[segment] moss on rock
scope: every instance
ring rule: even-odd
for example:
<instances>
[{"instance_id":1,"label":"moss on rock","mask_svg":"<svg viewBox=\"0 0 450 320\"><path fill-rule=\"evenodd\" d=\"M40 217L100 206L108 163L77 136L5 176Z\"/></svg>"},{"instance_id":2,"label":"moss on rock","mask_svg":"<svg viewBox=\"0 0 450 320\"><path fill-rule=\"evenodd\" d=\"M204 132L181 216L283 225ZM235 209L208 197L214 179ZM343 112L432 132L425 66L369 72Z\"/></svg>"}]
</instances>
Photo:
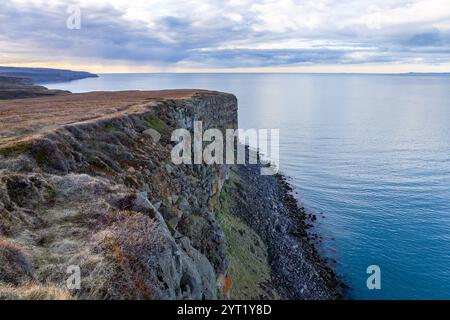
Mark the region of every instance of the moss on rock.
<instances>
[{"instance_id":1,"label":"moss on rock","mask_svg":"<svg viewBox=\"0 0 450 320\"><path fill-rule=\"evenodd\" d=\"M33 158L35 159L37 164L40 166L46 166L51 164L52 162L51 156L43 149L37 149L39 150L34 150L32 153Z\"/></svg>"},{"instance_id":2,"label":"moss on rock","mask_svg":"<svg viewBox=\"0 0 450 320\"><path fill-rule=\"evenodd\" d=\"M0 149L0 155L7 157L13 156L25 151L27 146L24 144L19 143L17 144L16 144L5 146L1 148Z\"/></svg>"},{"instance_id":3,"label":"moss on rock","mask_svg":"<svg viewBox=\"0 0 450 320\"><path fill-rule=\"evenodd\" d=\"M270 282L271 272L267 257L267 249L258 235L243 221L232 213L232 208L235 199L231 194L230 190L233 186L233 181L227 181L220 197L221 208L218 214L217 219L225 234L227 253L230 260L228 271L228 277L231 282L231 286L230 299L274 299L278 298L277 293L266 285Z\"/></svg>"},{"instance_id":4,"label":"moss on rock","mask_svg":"<svg viewBox=\"0 0 450 320\"><path fill-rule=\"evenodd\" d=\"M154 129L160 133L161 134L165 133L167 130L168 129L167 124L157 117L153 115L147 117L146 120L148 127Z\"/></svg>"}]
</instances>

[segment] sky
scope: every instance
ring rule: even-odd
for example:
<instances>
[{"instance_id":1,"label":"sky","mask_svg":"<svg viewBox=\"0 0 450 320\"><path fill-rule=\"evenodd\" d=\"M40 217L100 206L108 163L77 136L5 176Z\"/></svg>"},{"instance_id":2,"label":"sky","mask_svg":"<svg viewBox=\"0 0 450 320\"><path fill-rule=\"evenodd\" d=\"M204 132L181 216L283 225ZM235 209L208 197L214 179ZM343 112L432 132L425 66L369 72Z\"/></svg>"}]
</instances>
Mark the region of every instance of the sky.
<instances>
[{"instance_id":1,"label":"sky","mask_svg":"<svg viewBox=\"0 0 450 320\"><path fill-rule=\"evenodd\" d=\"M419 72L450 72L450 0L253 0L199 0L193 1L171 0L82 0L78 1L56 0L3 0L0 4L0 65L66 68L100 73L117 72L372 72L376 73ZM78 20L80 28L75 27Z\"/></svg>"}]
</instances>

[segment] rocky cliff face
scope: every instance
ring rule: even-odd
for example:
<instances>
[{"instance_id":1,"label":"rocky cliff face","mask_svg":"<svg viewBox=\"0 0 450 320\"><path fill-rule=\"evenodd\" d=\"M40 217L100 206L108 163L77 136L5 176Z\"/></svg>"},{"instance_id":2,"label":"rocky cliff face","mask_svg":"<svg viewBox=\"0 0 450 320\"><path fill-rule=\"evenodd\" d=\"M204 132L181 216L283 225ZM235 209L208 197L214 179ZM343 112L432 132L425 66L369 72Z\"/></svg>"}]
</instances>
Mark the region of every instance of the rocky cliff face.
<instances>
[{"instance_id":1,"label":"rocky cliff face","mask_svg":"<svg viewBox=\"0 0 450 320\"><path fill-rule=\"evenodd\" d=\"M170 151L173 146L169 136L173 129L183 127L193 130L193 121L202 119L204 127L224 128L237 125L237 105L235 97L227 94L204 93L185 99L152 101L141 104L138 111L70 124L5 145L0 151L0 237L0 283L16 295L18 287L25 287L24 291L54 292L55 288L65 291L68 266L79 266L81 270L81 289L66 294L79 298L215 299L218 292L218 280L228 266L224 242L224 235L214 218L222 185L229 169L225 166L177 166L171 163ZM149 128L159 131L162 139L157 143L146 133ZM6 251L9 246L13 246L21 258L19 262L10 258L11 254Z\"/></svg>"},{"instance_id":2,"label":"rocky cliff face","mask_svg":"<svg viewBox=\"0 0 450 320\"><path fill-rule=\"evenodd\" d=\"M259 167L231 168L226 165L174 165L171 160L171 134L174 129L183 128L193 131L194 121L202 121L204 128L230 129L237 127L237 101L233 95L206 91L180 90L182 91L93 93L47 98L15 100L0 103L0 116L4 125L0 130L0 298L51 299L143 299L290 298L336 298L332 272L320 266L313 248L304 240L284 235L299 229L307 236L303 222L304 212L294 212L283 202L287 191L277 183L278 179L259 176ZM81 273L80 287L67 286L72 280L78 269ZM298 214L299 225L290 220L289 214ZM158 142L153 139L156 130L161 137ZM296 254L281 254L292 249ZM296 277L289 277L292 269Z\"/></svg>"}]
</instances>

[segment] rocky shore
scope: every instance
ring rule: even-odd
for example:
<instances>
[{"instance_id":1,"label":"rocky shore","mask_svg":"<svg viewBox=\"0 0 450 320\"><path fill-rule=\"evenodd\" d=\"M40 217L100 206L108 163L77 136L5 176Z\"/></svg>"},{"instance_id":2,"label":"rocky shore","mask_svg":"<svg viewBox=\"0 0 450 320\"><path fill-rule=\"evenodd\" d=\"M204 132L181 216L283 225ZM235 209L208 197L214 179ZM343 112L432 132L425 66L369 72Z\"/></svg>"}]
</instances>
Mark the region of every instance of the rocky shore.
<instances>
[{"instance_id":1,"label":"rocky shore","mask_svg":"<svg viewBox=\"0 0 450 320\"><path fill-rule=\"evenodd\" d=\"M62 96L2 101L0 105L0 120L5 124L0 130L0 298L9 299L338 299L337 281L332 270L327 267L312 245L305 211L298 206L282 176L263 176L259 174L260 165L174 165L171 160L171 131L181 127L192 132L195 121L202 121L204 130L214 128L221 130L237 128L237 99L231 94L198 90L147 91L100 92ZM73 271L80 270L80 286L67 286ZM160 139L155 142L154 131L159 133Z\"/></svg>"},{"instance_id":2,"label":"rocky shore","mask_svg":"<svg viewBox=\"0 0 450 320\"><path fill-rule=\"evenodd\" d=\"M299 206L297 201L293 196L291 188L283 175L265 176L259 175L262 164L233 166L231 169L230 180L226 182L223 193L227 195L229 202L229 212L240 219L259 236L267 251L267 260L270 270L270 288L273 288L282 299L341 299L341 284L334 272L320 256L312 242L316 235L309 231L312 215L307 213L304 208ZM265 298L271 298L269 293Z\"/></svg>"}]
</instances>

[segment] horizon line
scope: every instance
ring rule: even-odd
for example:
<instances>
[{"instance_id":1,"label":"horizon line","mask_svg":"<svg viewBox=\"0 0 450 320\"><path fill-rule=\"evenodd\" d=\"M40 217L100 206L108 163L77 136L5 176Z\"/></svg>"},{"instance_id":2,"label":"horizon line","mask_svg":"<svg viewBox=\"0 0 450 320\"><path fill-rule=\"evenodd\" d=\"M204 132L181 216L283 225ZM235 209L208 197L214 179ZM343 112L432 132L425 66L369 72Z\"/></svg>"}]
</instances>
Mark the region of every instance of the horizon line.
<instances>
[{"instance_id":1,"label":"horizon line","mask_svg":"<svg viewBox=\"0 0 450 320\"><path fill-rule=\"evenodd\" d=\"M450 71L446 72L418 72L414 71L408 72L332 72L334 71L326 72L305 72L291 71L293 72L285 71L170 71L166 72L163 71L159 72L98 72L95 74L228 74L226 73L235 74L376 74L382 75L385 74L400 74L398 75L407 74L446 74L450 75ZM83 71L81 70L71 70L74 71ZM90 73L95 73L94 71Z\"/></svg>"}]
</instances>

